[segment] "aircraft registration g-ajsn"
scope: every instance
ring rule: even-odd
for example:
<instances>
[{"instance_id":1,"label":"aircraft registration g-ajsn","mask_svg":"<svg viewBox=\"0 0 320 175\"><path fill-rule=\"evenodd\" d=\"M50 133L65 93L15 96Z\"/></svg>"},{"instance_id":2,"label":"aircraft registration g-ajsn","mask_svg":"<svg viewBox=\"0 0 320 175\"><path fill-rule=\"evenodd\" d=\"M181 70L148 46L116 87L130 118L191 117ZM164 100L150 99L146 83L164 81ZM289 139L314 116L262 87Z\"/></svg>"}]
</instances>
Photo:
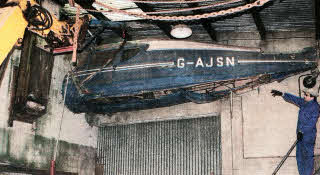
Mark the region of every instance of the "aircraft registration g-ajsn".
<instances>
[{"instance_id":1,"label":"aircraft registration g-ajsn","mask_svg":"<svg viewBox=\"0 0 320 175\"><path fill-rule=\"evenodd\" d=\"M84 62L86 64L80 64L76 70L66 75L63 83L62 94L65 95L65 104L69 109L75 113L92 113L111 114L116 112L125 111L146 109L169 106L188 102L203 103L210 102L220 99L233 92L237 92L277 80L281 80L291 75L308 70L314 70L317 66L316 60L317 56L315 48L306 48L300 52L285 54L265 54L261 52L259 48L253 48L217 45L193 42L179 41L150 41L138 41L119 46L113 47L96 48Z\"/></svg>"}]
</instances>

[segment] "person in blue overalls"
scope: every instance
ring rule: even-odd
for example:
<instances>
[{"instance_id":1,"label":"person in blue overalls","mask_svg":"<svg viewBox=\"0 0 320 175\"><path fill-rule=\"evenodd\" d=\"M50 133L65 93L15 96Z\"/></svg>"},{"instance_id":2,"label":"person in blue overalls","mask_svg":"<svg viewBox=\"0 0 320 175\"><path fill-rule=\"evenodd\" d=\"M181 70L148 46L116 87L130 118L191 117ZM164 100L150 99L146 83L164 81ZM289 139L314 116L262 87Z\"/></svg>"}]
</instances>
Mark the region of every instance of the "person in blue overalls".
<instances>
[{"instance_id":1,"label":"person in blue overalls","mask_svg":"<svg viewBox=\"0 0 320 175\"><path fill-rule=\"evenodd\" d=\"M298 140L296 150L296 157L298 169L300 175L312 175L313 171L314 157L313 159L314 153L314 148L316 136L317 129L316 128L316 124L318 119L319 113L319 105L317 101L318 92L312 89L304 89L304 98L301 98L288 93L283 93L276 90L272 90L271 92L273 96L281 96L287 101L296 105L300 108L298 118L297 128L296 131Z\"/></svg>"}]
</instances>

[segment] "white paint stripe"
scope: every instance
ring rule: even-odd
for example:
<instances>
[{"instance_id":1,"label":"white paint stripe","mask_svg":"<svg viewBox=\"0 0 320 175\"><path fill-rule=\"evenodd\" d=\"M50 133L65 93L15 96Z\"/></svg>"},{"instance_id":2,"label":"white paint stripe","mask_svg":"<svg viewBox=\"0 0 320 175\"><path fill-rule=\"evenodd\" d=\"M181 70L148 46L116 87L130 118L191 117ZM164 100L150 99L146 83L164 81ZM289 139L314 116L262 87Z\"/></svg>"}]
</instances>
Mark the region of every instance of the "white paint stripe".
<instances>
[{"instance_id":1,"label":"white paint stripe","mask_svg":"<svg viewBox=\"0 0 320 175\"><path fill-rule=\"evenodd\" d=\"M188 41L181 41L161 40L142 40L139 42L149 44L149 46L146 51L163 50L168 50L172 51L181 50L215 50L234 51L257 52L259 52L262 50L259 48L246 47L234 46L225 45L211 44L203 43Z\"/></svg>"},{"instance_id":2,"label":"white paint stripe","mask_svg":"<svg viewBox=\"0 0 320 175\"><path fill-rule=\"evenodd\" d=\"M164 63L154 63L139 65L125 66L121 66L117 67L117 69L119 68L134 67L146 65L162 65L167 66L165 65L171 66L173 64L174 66L174 62L166 62ZM78 74L81 73L90 72L94 72L99 70L101 69L92 69L88 70L74 72ZM103 68L103 70L107 70L112 69L113 71L113 67L106 67L108 68Z\"/></svg>"},{"instance_id":3,"label":"white paint stripe","mask_svg":"<svg viewBox=\"0 0 320 175\"><path fill-rule=\"evenodd\" d=\"M300 60L238 60L238 63L307 63L318 62L316 61Z\"/></svg>"},{"instance_id":4,"label":"white paint stripe","mask_svg":"<svg viewBox=\"0 0 320 175\"><path fill-rule=\"evenodd\" d=\"M115 69L112 67L105 68L100 72L104 72L121 71L129 70L142 69L146 68L163 67L176 67L174 63L175 62L167 62L165 63L161 63L143 64L139 65L123 66L116 67ZM96 72L101 69L93 69L91 70L75 72L77 74L82 73L84 74L77 75L74 77L78 77L88 75Z\"/></svg>"}]
</instances>

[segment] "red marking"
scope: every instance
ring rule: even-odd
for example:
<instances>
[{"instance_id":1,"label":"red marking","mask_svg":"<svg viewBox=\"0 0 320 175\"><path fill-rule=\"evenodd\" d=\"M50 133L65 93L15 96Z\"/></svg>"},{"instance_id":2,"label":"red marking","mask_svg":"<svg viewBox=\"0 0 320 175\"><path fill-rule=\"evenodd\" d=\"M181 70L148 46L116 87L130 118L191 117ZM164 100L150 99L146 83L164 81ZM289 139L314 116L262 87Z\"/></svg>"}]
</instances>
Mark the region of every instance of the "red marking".
<instances>
[{"instance_id":1,"label":"red marking","mask_svg":"<svg viewBox=\"0 0 320 175\"><path fill-rule=\"evenodd\" d=\"M51 162L50 171L50 175L55 175L55 162L53 159Z\"/></svg>"},{"instance_id":2,"label":"red marking","mask_svg":"<svg viewBox=\"0 0 320 175\"><path fill-rule=\"evenodd\" d=\"M53 50L53 54L58 54L62 53L71 52L73 51L73 46L68 46L66 47L56 48Z\"/></svg>"},{"instance_id":3,"label":"red marking","mask_svg":"<svg viewBox=\"0 0 320 175\"><path fill-rule=\"evenodd\" d=\"M125 31L124 29L122 32L122 37L124 40L126 36Z\"/></svg>"}]
</instances>

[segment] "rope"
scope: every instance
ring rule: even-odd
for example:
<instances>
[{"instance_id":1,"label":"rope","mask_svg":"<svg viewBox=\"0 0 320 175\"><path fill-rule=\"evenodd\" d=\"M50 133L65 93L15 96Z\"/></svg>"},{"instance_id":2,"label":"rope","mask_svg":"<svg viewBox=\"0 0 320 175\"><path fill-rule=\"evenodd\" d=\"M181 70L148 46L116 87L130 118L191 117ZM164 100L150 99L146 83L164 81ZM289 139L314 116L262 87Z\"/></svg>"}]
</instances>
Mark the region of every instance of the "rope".
<instances>
[{"instance_id":1,"label":"rope","mask_svg":"<svg viewBox=\"0 0 320 175\"><path fill-rule=\"evenodd\" d=\"M55 148L54 153L53 161L56 161L57 151L58 153L58 148L60 137L62 126L63 118L64 118L65 102L67 88L69 79L69 75L68 73L67 80L64 91L63 104L63 109L61 118L60 123L58 134L58 136L56 140Z\"/></svg>"}]
</instances>

